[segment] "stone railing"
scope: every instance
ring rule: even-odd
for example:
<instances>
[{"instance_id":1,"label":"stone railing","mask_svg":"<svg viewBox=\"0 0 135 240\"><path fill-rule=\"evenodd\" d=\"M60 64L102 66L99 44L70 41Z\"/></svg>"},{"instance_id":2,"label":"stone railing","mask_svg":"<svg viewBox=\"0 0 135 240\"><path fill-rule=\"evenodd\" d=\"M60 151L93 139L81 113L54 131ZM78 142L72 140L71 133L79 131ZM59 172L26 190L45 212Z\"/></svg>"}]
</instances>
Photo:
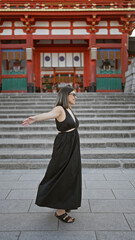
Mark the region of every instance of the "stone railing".
<instances>
[{"instance_id":1,"label":"stone railing","mask_svg":"<svg viewBox=\"0 0 135 240\"><path fill-rule=\"evenodd\" d=\"M135 58L133 58L131 63L128 67L128 69L125 74L126 80L124 92L130 92L135 93Z\"/></svg>"}]
</instances>

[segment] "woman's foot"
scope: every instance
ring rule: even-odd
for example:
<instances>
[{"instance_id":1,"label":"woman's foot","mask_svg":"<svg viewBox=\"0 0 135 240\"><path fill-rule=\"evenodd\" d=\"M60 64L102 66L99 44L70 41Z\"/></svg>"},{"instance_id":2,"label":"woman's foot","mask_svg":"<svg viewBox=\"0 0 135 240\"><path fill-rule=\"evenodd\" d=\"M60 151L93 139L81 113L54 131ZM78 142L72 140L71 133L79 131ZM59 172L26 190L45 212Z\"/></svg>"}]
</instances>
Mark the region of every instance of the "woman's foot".
<instances>
[{"instance_id":1,"label":"woman's foot","mask_svg":"<svg viewBox=\"0 0 135 240\"><path fill-rule=\"evenodd\" d=\"M75 219L69 216L65 211L66 210L58 210L55 212L55 216L62 221L68 223L73 223Z\"/></svg>"}]
</instances>

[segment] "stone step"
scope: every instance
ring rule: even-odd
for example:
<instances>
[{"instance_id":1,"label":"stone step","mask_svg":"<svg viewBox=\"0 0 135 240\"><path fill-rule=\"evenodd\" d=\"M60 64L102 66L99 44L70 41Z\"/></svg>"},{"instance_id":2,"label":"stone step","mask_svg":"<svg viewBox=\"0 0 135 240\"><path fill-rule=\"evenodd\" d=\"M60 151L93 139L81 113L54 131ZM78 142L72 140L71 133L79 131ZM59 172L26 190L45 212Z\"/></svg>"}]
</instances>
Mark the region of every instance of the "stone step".
<instances>
[{"instance_id":1,"label":"stone step","mask_svg":"<svg viewBox=\"0 0 135 240\"><path fill-rule=\"evenodd\" d=\"M98 109L96 110L101 109L116 109L118 110L119 108L124 109L135 109L135 104L131 105L130 104L128 105L123 104L121 105L99 105L101 104L96 105L92 106L94 105L87 105L89 106L85 105L86 106L82 105L77 105L76 103L76 107L77 108L73 107L73 111L75 109L82 109L84 108L89 110ZM12 109L15 110L21 109L30 110L31 112L31 106L27 106L27 104L24 108L24 106L16 106L15 104L12 106L3 106L3 104L0 108L2 112L2 109L11 111ZM42 105L44 106L37 106L34 108L33 106L33 109L37 109L37 108L41 110L43 112L45 112L45 110L49 110L49 111L55 106L53 105L48 105L50 106L46 105L48 106Z\"/></svg>"},{"instance_id":2,"label":"stone step","mask_svg":"<svg viewBox=\"0 0 135 240\"><path fill-rule=\"evenodd\" d=\"M75 114L76 114L80 122L79 132L80 136L82 163L83 166L98 167L100 166L105 167L119 167L123 166L127 167L131 166L135 166L135 95L131 94L117 93L77 93L77 97L76 105L72 107ZM54 107L57 94L26 93L26 94L14 93L16 94L0 94L0 153L0 167L7 167L35 168L35 167L39 168L47 165L51 157L54 140L57 132L54 120L50 120L36 123L27 127L22 127L22 121L29 116L38 114L49 111Z\"/></svg>"},{"instance_id":3,"label":"stone step","mask_svg":"<svg viewBox=\"0 0 135 240\"><path fill-rule=\"evenodd\" d=\"M122 131L129 130L135 130L135 124L133 123L123 123L125 124L121 123L117 124L105 123L107 124L101 123L103 124L81 124L79 128L79 131L86 130L89 132L90 131L97 131L109 130L107 131L114 130ZM28 132L29 131L34 131L32 132L39 131L57 131L55 123L49 122L49 124L35 124L27 126L27 134ZM6 124L0 124L0 130L1 134L8 131L11 132L15 131L22 132L26 132L26 127L22 127L22 125L18 124L10 124L4 125Z\"/></svg>"},{"instance_id":4,"label":"stone step","mask_svg":"<svg viewBox=\"0 0 135 240\"><path fill-rule=\"evenodd\" d=\"M97 92L80 92L82 93L77 93L78 95L83 96L93 96L100 97L98 96L103 97L120 97L127 96L132 97L130 96L134 97L134 94L133 93L117 92L101 92L103 93ZM2 93L1 92L0 97L5 98L22 97L37 97L41 98L50 96L53 97L51 96L55 96L58 94L56 93Z\"/></svg>"},{"instance_id":5,"label":"stone step","mask_svg":"<svg viewBox=\"0 0 135 240\"><path fill-rule=\"evenodd\" d=\"M100 92L76 92L77 95L83 97L94 97L98 98L99 97L105 98L112 97L113 98L117 97L115 98L130 97L128 98L132 97L135 97L135 94L131 93L119 92L120 93L116 92L105 92L107 93L103 92L102 93ZM1 93L0 96L2 98L15 98L17 97L22 98L26 97L27 98L43 98L56 97L57 95L57 93L35 93L31 92L33 93L17 93L19 94L13 93Z\"/></svg>"},{"instance_id":6,"label":"stone step","mask_svg":"<svg viewBox=\"0 0 135 240\"><path fill-rule=\"evenodd\" d=\"M90 123L88 124L92 124L99 123L97 124L106 123L135 123L135 118L130 117L126 118L91 118L91 120L88 116L88 118L83 117L85 118L78 118L80 125L86 123L86 124ZM24 121L24 118L20 119L16 118L17 119L9 119L3 120L5 119L0 119L0 124L6 124L4 125L15 124L20 124L21 126L23 119ZM46 125L50 123L50 121L55 121L53 120L47 120L45 121L44 121ZM41 124L39 123L41 122L37 123L37 125Z\"/></svg>"},{"instance_id":7,"label":"stone step","mask_svg":"<svg viewBox=\"0 0 135 240\"><path fill-rule=\"evenodd\" d=\"M93 159L91 160L98 159L106 159L110 158L113 159L130 159L134 160L135 154L135 149L133 148L115 148L115 152L113 148L82 148L81 151L81 155L82 159ZM30 159L34 160L32 159L50 159L51 157L52 152L52 148L49 149L49 148L46 149L41 152L41 149L36 148L32 149L10 148L11 149L4 148L1 150L0 159Z\"/></svg>"},{"instance_id":8,"label":"stone step","mask_svg":"<svg viewBox=\"0 0 135 240\"><path fill-rule=\"evenodd\" d=\"M0 168L5 169L36 169L45 168L48 166L50 159L44 159L46 160L38 159L33 159L32 161L28 159L12 159L12 161L7 159L0 159ZM122 160L118 160L110 159L106 160L98 159L90 160L86 159L82 159L82 167L87 168L107 168L132 167L132 166L134 167L135 165L133 161L128 159Z\"/></svg>"},{"instance_id":9,"label":"stone step","mask_svg":"<svg viewBox=\"0 0 135 240\"><path fill-rule=\"evenodd\" d=\"M54 140L54 138L57 133L57 131L37 131L33 132L27 131L25 132L5 132L1 134L0 133L0 137L1 139L6 138L17 138L19 142L20 140L21 139L44 139L49 138L47 139L53 138ZM85 131L81 131L79 130L80 139L81 138L134 138L135 136L135 131L100 131L92 131L88 132L87 130Z\"/></svg>"},{"instance_id":10,"label":"stone step","mask_svg":"<svg viewBox=\"0 0 135 240\"><path fill-rule=\"evenodd\" d=\"M76 101L81 101L81 100L85 101L89 100L92 101L100 101L98 100L105 101L134 101L135 97L135 95L127 96L123 95L125 96L112 96L108 97L104 96L88 95L80 95L77 93L76 97ZM30 101L34 101L32 102L39 101L37 102L46 101L56 101L57 97L57 95L53 96L47 95L49 96L40 97L34 96L36 97L24 97L26 96L20 97L19 96L17 97L15 96L11 98L9 97L4 97L6 98L0 97L1 101L6 102L11 102L9 101L13 102L17 101L17 100L21 102L22 100L23 102Z\"/></svg>"},{"instance_id":11,"label":"stone step","mask_svg":"<svg viewBox=\"0 0 135 240\"><path fill-rule=\"evenodd\" d=\"M110 101L102 101L100 100L96 102L94 101L78 101L76 102L76 106L80 105L80 106L84 107L86 105L92 105L92 107L96 106L97 104L102 105L118 106L120 106L124 104L127 105L134 105L135 107L135 100L131 101L119 101L121 102L117 101L114 102ZM15 106L19 106L24 108L25 110L25 106L23 105L27 105L27 107L31 107L32 106L37 107L37 106L41 107L46 105L47 107L47 105L51 106L55 106L55 101L49 100L51 101L39 102L31 102L27 101L24 103L16 101L12 103L11 101L10 103L10 101L6 103L4 102L5 103L0 102L0 107L4 105L5 107L7 106L11 106L15 104Z\"/></svg>"},{"instance_id":12,"label":"stone step","mask_svg":"<svg viewBox=\"0 0 135 240\"><path fill-rule=\"evenodd\" d=\"M80 142L81 148L124 148L135 147L135 138L129 139L130 138L122 139L108 139L110 138L99 139L81 138ZM26 149L27 148L31 149L40 148L42 152L42 148L43 149L51 148L53 145L53 140L51 139L45 139L44 141L40 139L31 140L29 139L23 140L25 139L20 139L19 143L18 144L18 140L13 138L8 139L4 138L6 139L0 139L0 148L18 148L22 149L22 148Z\"/></svg>"},{"instance_id":13,"label":"stone step","mask_svg":"<svg viewBox=\"0 0 135 240\"><path fill-rule=\"evenodd\" d=\"M98 114L90 113L91 112L87 113L89 112L85 113L85 117L94 118L99 118L97 117L102 118L102 117L107 118L109 117L114 118L126 118L128 117L129 119L129 114L127 113L120 114L120 113L96 113ZM19 118L17 119L22 118L20 119L24 118L27 118L28 116L28 114L0 114L0 119L10 119ZM83 111L82 113L76 113L76 116L79 117L83 117L84 115ZM133 117L135 117L135 113L130 113L130 118Z\"/></svg>"},{"instance_id":14,"label":"stone step","mask_svg":"<svg viewBox=\"0 0 135 240\"><path fill-rule=\"evenodd\" d=\"M120 138L116 139L108 138L101 139L103 138L96 139L98 138L81 138L80 141L81 144L86 143L114 143L118 142L116 143L122 143L120 142L124 143L128 142L129 143L135 143L135 138L130 139L128 138ZM19 140L19 144L33 144L31 143L38 144L51 144L51 146L54 142L54 139L46 139L48 138L44 139L44 141L41 139L21 139ZM0 139L0 144L18 144L18 140L13 138L7 139L8 138L4 138Z\"/></svg>"},{"instance_id":15,"label":"stone step","mask_svg":"<svg viewBox=\"0 0 135 240\"><path fill-rule=\"evenodd\" d=\"M90 113L96 113L94 114L103 113L101 114L107 113L105 114L114 113L121 113L123 114L134 113L135 111L134 109L106 109L107 110L103 109L102 110L98 109L84 109L86 108L79 109L75 109L74 107L74 113L77 114L83 113L81 114ZM7 115L12 116L21 115L25 116L22 114L27 114L27 116L31 114L33 115L34 114L40 114L41 112L41 110L34 109L21 110L11 109L10 110L6 109L5 110L1 109L0 110L0 119L1 117L1 116L5 116ZM45 112L48 110L50 110L50 108L46 109L43 109L42 111Z\"/></svg>"},{"instance_id":16,"label":"stone step","mask_svg":"<svg viewBox=\"0 0 135 240\"><path fill-rule=\"evenodd\" d=\"M32 161L28 159L12 159L12 162L11 159L0 159L0 168L5 169L43 169L47 167L49 163L50 159L33 159ZM81 159L82 163L82 167L87 168L134 168L135 166L135 161L132 159L109 159L105 160L101 159L93 159L95 160L87 159Z\"/></svg>"},{"instance_id":17,"label":"stone step","mask_svg":"<svg viewBox=\"0 0 135 240\"><path fill-rule=\"evenodd\" d=\"M77 95L76 102L83 102L81 101L86 102L88 101L93 102L100 102L98 101L105 102L127 102L125 101L130 102L134 102L135 98L135 97L123 97L117 98L119 97L114 98L116 97L110 98L98 97L94 96L96 97L91 96L90 98L90 96L86 97L86 96L84 97ZM27 97L29 98L22 97L24 98L0 98L1 100L0 102L7 103L5 102L10 103L10 102L13 103L19 102L19 103L23 102L24 104L26 102L37 103L35 102L40 103L51 102L51 101L55 102L57 98L56 95L55 97L37 98L38 97L33 98Z\"/></svg>"},{"instance_id":18,"label":"stone step","mask_svg":"<svg viewBox=\"0 0 135 240\"><path fill-rule=\"evenodd\" d=\"M94 103L100 102L104 102L102 103L106 102L113 103L117 102L115 103L130 102L134 102L135 98L135 97L133 98L128 98L130 97L126 98L96 98L90 97L92 98L88 97L79 97L78 94L76 100L77 104L79 102L93 102L91 103L96 102ZM16 99L18 98L12 99L1 99L0 104L2 103L2 104L15 103L19 104L24 103L22 104L27 103L42 104L48 102L46 103L51 102L49 103L54 102L54 104L56 100L56 96L55 98L46 98L42 99L32 98L34 99L30 98L22 98L22 99L20 98Z\"/></svg>"}]
</instances>

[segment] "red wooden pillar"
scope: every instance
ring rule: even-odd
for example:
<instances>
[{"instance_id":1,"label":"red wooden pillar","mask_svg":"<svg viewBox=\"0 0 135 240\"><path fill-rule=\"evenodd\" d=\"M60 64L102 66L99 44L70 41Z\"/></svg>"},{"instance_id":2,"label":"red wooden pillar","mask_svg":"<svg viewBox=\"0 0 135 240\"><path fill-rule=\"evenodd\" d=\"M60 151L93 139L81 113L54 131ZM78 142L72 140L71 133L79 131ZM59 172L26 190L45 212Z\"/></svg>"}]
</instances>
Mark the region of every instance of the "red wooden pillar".
<instances>
[{"instance_id":1,"label":"red wooden pillar","mask_svg":"<svg viewBox=\"0 0 135 240\"><path fill-rule=\"evenodd\" d=\"M2 55L1 44L1 40L0 43L0 93L2 89Z\"/></svg>"},{"instance_id":2,"label":"red wooden pillar","mask_svg":"<svg viewBox=\"0 0 135 240\"><path fill-rule=\"evenodd\" d=\"M33 84L33 55L31 60L27 60L27 92L32 92ZM30 34L28 34L27 37L26 47L29 48L33 49L33 42L32 35Z\"/></svg>"},{"instance_id":3,"label":"red wooden pillar","mask_svg":"<svg viewBox=\"0 0 135 240\"><path fill-rule=\"evenodd\" d=\"M73 80L73 88L75 88L76 82L76 70L74 66Z\"/></svg>"},{"instance_id":4,"label":"red wooden pillar","mask_svg":"<svg viewBox=\"0 0 135 240\"><path fill-rule=\"evenodd\" d=\"M88 89L88 88L90 85L90 53L89 48L88 50L84 52L84 82L83 83L84 89Z\"/></svg>"},{"instance_id":5,"label":"red wooden pillar","mask_svg":"<svg viewBox=\"0 0 135 240\"><path fill-rule=\"evenodd\" d=\"M126 33L124 33L122 37L122 42L121 57L121 62L122 78L122 88L124 91L125 81L125 72L127 71L128 67L128 50L127 52L128 46L128 34Z\"/></svg>"},{"instance_id":6,"label":"red wooden pillar","mask_svg":"<svg viewBox=\"0 0 135 240\"><path fill-rule=\"evenodd\" d=\"M91 60L90 63L91 74L90 79L90 91L92 92L96 92L96 60Z\"/></svg>"},{"instance_id":7,"label":"red wooden pillar","mask_svg":"<svg viewBox=\"0 0 135 240\"><path fill-rule=\"evenodd\" d=\"M40 52L35 51L34 64L35 78L35 83L36 91L39 92L41 91L41 76L40 61Z\"/></svg>"},{"instance_id":8,"label":"red wooden pillar","mask_svg":"<svg viewBox=\"0 0 135 240\"><path fill-rule=\"evenodd\" d=\"M90 90L91 92L95 92L96 90L96 59L91 59L91 48L95 48L96 46L96 41L95 34L91 34L90 37L89 41L90 55Z\"/></svg>"},{"instance_id":9,"label":"red wooden pillar","mask_svg":"<svg viewBox=\"0 0 135 240\"><path fill-rule=\"evenodd\" d=\"M56 83L56 75L55 66L53 69L54 74L53 77L54 75L53 80L53 85L57 84Z\"/></svg>"}]
</instances>

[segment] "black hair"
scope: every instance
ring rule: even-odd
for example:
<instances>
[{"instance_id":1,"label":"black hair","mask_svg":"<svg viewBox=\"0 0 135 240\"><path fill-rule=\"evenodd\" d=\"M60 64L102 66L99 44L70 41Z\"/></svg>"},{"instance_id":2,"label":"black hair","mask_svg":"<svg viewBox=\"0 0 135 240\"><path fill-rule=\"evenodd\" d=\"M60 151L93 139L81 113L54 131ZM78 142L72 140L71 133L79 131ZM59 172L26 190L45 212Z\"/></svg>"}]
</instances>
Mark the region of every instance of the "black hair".
<instances>
[{"instance_id":1,"label":"black hair","mask_svg":"<svg viewBox=\"0 0 135 240\"><path fill-rule=\"evenodd\" d=\"M56 106L61 106L65 108L69 108L68 97L68 96L70 93L70 92L74 91L74 88L68 85L68 86L63 87L59 90L56 100Z\"/></svg>"}]
</instances>

